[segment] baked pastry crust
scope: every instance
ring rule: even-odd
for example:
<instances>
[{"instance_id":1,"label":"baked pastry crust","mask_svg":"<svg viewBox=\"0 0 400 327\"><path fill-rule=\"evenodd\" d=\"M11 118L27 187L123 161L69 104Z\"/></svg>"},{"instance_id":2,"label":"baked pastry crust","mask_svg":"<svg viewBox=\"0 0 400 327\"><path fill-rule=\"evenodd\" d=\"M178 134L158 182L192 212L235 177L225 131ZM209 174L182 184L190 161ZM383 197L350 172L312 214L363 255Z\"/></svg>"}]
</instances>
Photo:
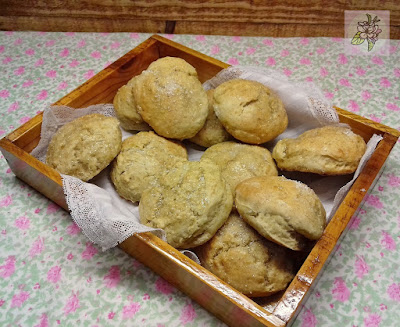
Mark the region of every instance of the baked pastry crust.
<instances>
[{"instance_id":1,"label":"baked pastry crust","mask_svg":"<svg viewBox=\"0 0 400 327\"><path fill-rule=\"evenodd\" d=\"M267 240L259 234L252 228L244 222L237 212L233 211L225 223L210 241L195 250L198 255L201 262L204 267L230 285L245 295L251 297L255 297L268 296L286 288L288 284L294 277L292 261L288 250Z\"/></svg>"},{"instance_id":2,"label":"baked pastry crust","mask_svg":"<svg viewBox=\"0 0 400 327\"><path fill-rule=\"evenodd\" d=\"M137 106L138 112L145 121L160 135L168 138L181 139L179 140L190 138L197 134L204 124L208 114L208 104L207 95L203 88L201 83L198 78L195 68L181 58L165 57L154 62L144 71L138 76L133 89L134 96Z\"/></svg>"},{"instance_id":3,"label":"baked pastry crust","mask_svg":"<svg viewBox=\"0 0 400 327\"><path fill-rule=\"evenodd\" d=\"M48 147L46 158L46 164L55 169L60 173L76 177L84 181L88 181L98 174L109 165L111 161L115 158L121 149L122 135L119 125L119 121L115 118L106 116L99 114L89 114L76 119L62 126L54 135Z\"/></svg>"},{"instance_id":4,"label":"baked pastry crust","mask_svg":"<svg viewBox=\"0 0 400 327\"><path fill-rule=\"evenodd\" d=\"M181 145L157 135L151 131L147 132L141 132L129 137L123 141L121 151L114 162L111 171L111 179L116 189L120 196L133 202L139 201L144 190L158 185L160 177L174 167L179 162L187 160L187 150Z\"/></svg>"},{"instance_id":5,"label":"baked pastry crust","mask_svg":"<svg viewBox=\"0 0 400 327\"><path fill-rule=\"evenodd\" d=\"M317 240L322 236L326 223L326 212L321 202L313 190L306 185L300 182L287 179L282 176L275 177L273 176L262 176L248 179L239 184L236 189L235 205L242 218L262 235L266 238L276 243L294 250L304 250L307 246L308 240Z\"/></svg>"},{"instance_id":6,"label":"baked pastry crust","mask_svg":"<svg viewBox=\"0 0 400 327\"><path fill-rule=\"evenodd\" d=\"M200 245L208 241L224 223L228 217L233 205L233 198L228 186L222 177L218 166L207 160L197 162L185 162L172 169L160 179L160 185L143 191L139 206L140 220L142 224L155 228L162 228L166 233L167 242L175 248L192 248Z\"/></svg>"},{"instance_id":7,"label":"baked pastry crust","mask_svg":"<svg viewBox=\"0 0 400 327\"><path fill-rule=\"evenodd\" d=\"M322 175L340 175L352 173L357 169L359 162L366 150L366 144L362 137L356 134L346 127L340 126L328 126L330 125L310 130L305 132L295 139L284 139L279 141L274 148L272 155L280 169L290 171L310 172Z\"/></svg>"},{"instance_id":8,"label":"baked pastry crust","mask_svg":"<svg viewBox=\"0 0 400 327\"><path fill-rule=\"evenodd\" d=\"M207 159L211 160L217 164L220 168L224 179L226 180L230 187L233 195L236 187L239 183L246 179L257 176L277 176L278 172L276 166L268 149L260 146L229 141L216 144L208 148L202 156L202 160Z\"/></svg>"},{"instance_id":9,"label":"baked pastry crust","mask_svg":"<svg viewBox=\"0 0 400 327\"><path fill-rule=\"evenodd\" d=\"M214 109L217 116L227 131L237 139L246 143L255 144L260 144L272 140L284 131L288 124L288 117L282 101L277 95L264 85L255 81L240 79L233 79L219 85L215 90L214 95Z\"/></svg>"}]
</instances>

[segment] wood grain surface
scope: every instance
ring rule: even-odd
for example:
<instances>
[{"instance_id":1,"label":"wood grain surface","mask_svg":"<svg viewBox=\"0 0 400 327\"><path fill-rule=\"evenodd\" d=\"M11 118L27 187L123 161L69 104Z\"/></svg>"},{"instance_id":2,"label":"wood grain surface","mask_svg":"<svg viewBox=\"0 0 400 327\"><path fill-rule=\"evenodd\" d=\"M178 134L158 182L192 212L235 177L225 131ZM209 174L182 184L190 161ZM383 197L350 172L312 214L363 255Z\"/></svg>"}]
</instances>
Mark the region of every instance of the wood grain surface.
<instances>
[{"instance_id":1,"label":"wood grain surface","mask_svg":"<svg viewBox=\"0 0 400 327\"><path fill-rule=\"evenodd\" d=\"M97 32L137 32L160 33L265 36L283 37L292 36L327 36L344 37L344 10L390 10L391 39L400 39L400 3L396 0L384 0L380 1L368 0L339 1L305 0L270 1L250 0L223 0L199 1L193 0L183 1L175 0L135 1L123 0L117 1L99 0L77 1L69 0L65 1L55 0L44 1L32 0L0 0L0 30L7 30L74 31Z\"/></svg>"}]
</instances>

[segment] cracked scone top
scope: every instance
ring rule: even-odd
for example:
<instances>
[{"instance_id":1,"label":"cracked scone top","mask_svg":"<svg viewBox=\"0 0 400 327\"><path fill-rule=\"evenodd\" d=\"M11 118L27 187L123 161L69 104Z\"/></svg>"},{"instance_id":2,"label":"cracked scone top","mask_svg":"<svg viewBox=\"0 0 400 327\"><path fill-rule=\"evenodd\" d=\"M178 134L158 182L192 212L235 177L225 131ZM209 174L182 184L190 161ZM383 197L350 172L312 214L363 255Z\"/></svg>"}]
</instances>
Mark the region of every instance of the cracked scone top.
<instances>
[{"instance_id":1,"label":"cracked scone top","mask_svg":"<svg viewBox=\"0 0 400 327\"><path fill-rule=\"evenodd\" d=\"M268 239L276 243L294 250L304 250L307 246L308 240L317 240L322 236L326 223L326 212L321 202L313 190L306 185L300 182L287 179L281 176L262 176L248 179L239 184L236 189L235 205L242 218L262 235Z\"/></svg>"},{"instance_id":2,"label":"cracked scone top","mask_svg":"<svg viewBox=\"0 0 400 327\"><path fill-rule=\"evenodd\" d=\"M141 132L129 137L123 141L121 151L114 162L111 171L111 179L119 195L128 200L135 202L140 201L141 196L143 191L150 187L158 186L159 178L180 162L187 160L187 153L186 148L179 144L159 136L150 130L149 132Z\"/></svg>"},{"instance_id":3,"label":"cracked scone top","mask_svg":"<svg viewBox=\"0 0 400 327\"><path fill-rule=\"evenodd\" d=\"M339 175L353 173L357 168L361 158L366 150L366 145L362 137L356 134L346 127L340 126L326 126L314 129L305 132L295 139L283 139L278 142L273 150L273 157L280 169L290 171L296 171L316 173L322 175Z\"/></svg>"},{"instance_id":4,"label":"cracked scone top","mask_svg":"<svg viewBox=\"0 0 400 327\"><path fill-rule=\"evenodd\" d=\"M227 221L210 241L195 250L198 255L203 266L214 274L245 295L252 297L268 296L286 288L288 284L294 277L293 270L293 265L288 250L267 240L255 231L254 229L244 222L237 212L232 211Z\"/></svg>"},{"instance_id":5,"label":"cracked scone top","mask_svg":"<svg viewBox=\"0 0 400 327\"><path fill-rule=\"evenodd\" d=\"M121 149L122 137L121 131L119 127L119 121L115 118L106 116L99 114L89 114L76 119L62 126L54 135L49 145L46 156L46 164L55 169L60 173L76 177L84 181L88 181L98 174L109 165L111 161L115 158Z\"/></svg>"},{"instance_id":6,"label":"cracked scone top","mask_svg":"<svg viewBox=\"0 0 400 327\"><path fill-rule=\"evenodd\" d=\"M211 238L227 219L232 208L233 198L228 186L222 177L218 166L207 160L198 162L185 162L179 165L160 178L159 186L147 189L143 193L139 205L140 223L151 227L163 229L166 233L167 242L175 248L191 248L203 244Z\"/></svg>"},{"instance_id":7,"label":"cracked scone top","mask_svg":"<svg viewBox=\"0 0 400 327\"><path fill-rule=\"evenodd\" d=\"M282 133L286 128L288 124L288 117L282 101L278 96L267 87L260 83L255 81L240 79L233 79L223 83L216 88L214 92L214 109L217 116L227 131L235 138L243 142L253 144L259 144L264 143L273 139Z\"/></svg>"},{"instance_id":8,"label":"cracked scone top","mask_svg":"<svg viewBox=\"0 0 400 327\"><path fill-rule=\"evenodd\" d=\"M171 57L164 57L150 64L147 70L143 71L136 79L133 92L138 112L145 121L160 135L169 138L180 139L180 140L193 137L204 125L208 112L208 102L207 95L203 88L196 71L194 67L182 59Z\"/></svg>"}]
</instances>

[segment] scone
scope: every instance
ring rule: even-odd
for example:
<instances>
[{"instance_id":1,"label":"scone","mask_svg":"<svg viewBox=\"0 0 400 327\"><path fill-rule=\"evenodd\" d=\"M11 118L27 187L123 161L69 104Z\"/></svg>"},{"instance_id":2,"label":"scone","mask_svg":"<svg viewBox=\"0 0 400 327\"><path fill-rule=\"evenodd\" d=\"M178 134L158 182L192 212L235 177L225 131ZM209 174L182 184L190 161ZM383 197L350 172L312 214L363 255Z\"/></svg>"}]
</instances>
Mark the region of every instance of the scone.
<instances>
[{"instance_id":1,"label":"scone","mask_svg":"<svg viewBox=\"0 0 400 327\"><path fill-rule=\"evenodd\" d=\"M237 212L233 211L224 225L218 231L214 237L208 242L196 249L198 255L202 265L211 272L236 289L245 295L251 297L255 297L268 296L286 288L288 284L294 277L293 266L290 256L287 249L267 240L258 233L241 219Z\"/></svg>"},{"instance_id":2,"label":"scone","mask_svg":"<svg viewBox=\"0 0 400 327\"><path fill-rule=\"evenodd\" d=\"M290 180L283 177L263 177L255 177L244 181L237 186L236 191L235 204L238 211L243 219L263 236L272 241L293 250L303 250L307 246L308 240L317 240L322 236L326 223L326 214L323 205L313 190L306 185L297 181Z\"/></svg>"},{"instance_id":3,"label":"scone","mask_svg":"<svg viewBox=\"0 0 400 327\"><path fill-rule=\"evenodd\" d=\"M257 176L277 176L278 174L277 169L270 153L267 149L260 146L245 144L230 141L217 144L212 146L207 149L202 156L202 159L209 159L216 163L220 168L224 179L226 180L230 187L233 195L236 187L240 182L246 179Z\"/></svg>"},{"instance_id":4,"label":"scone","mask_svg":"<svg viewBox=\"0 0 400 327\"><path fill-rule=\"evenodd\" d=\"M195 68L181 58L165 57L154 62L144 71L137 78L133 91L138 111L141 116L159 135L180 140L190 138L197 134L204 124L208 114L208 104L207 95L203 88L201 83L198 78Z\"/></svg>"},{"instance_id":5,"label":"scone","mask_svg":"<svg viewBox=\"0 0 400 327\"><path fill-rule=\"evenodd\" d=\"M210 161L205 160L200 162L186 162L171 170L160 179L160 185L144 191L139 205L140 223L151 227L163 229L166 233L167 242L174 247L186 249L198 246L208 241L224 223L228 217L233 205L233 198L228 186L222 177L218 166Z\"/></svg>"},{"instance_id":6,"label":"scone","mask_svg":"<svg viewBox=\"0 0 400 327\"><path fill-rule=\"evenodd\" d=\"M133 202L139 202L143 191L150 187L157 186L159 178L173 167L179 162L187 160L187 151L183 146L157 135L153 131L141 132L129 137L123 141L121 151L114 162L111 171L111 179L116 189L120 196Z\"/></svg>"},{"instance_id":7,"label":"scone","mask_svg":"<svg viewBox=\"0 0 400 327\"><path fill-rule=\"evenodd\" d=\"M113 103L117 118L120 122L122 128L126 130L139 131L145 130L149 130L150 126L146 123L145 123L140 115L137 111L136 102L133 93L133 89L135 86L136 77L133 77L127 84L119 88L113 100Z\"/></svg>"},{"instance_id":8,"label":"scone","mask_svg":"<svg viewBox=\"0 0 400 327\"><path fill-rule=\"evenodd\" d=\"M89 114L76 119L64 125L54 134L49 145L46 156L46 164L55 169L60 173L76 177L84 181L88 181L98 174L109 165L112 160L117 156L121 148L122 136L118 120L112 117L107 117L100 114Z\"/></svg>"},{"instance_id":9,"label":"scone","mask_svg":"<svg viewBox=\"0 0 400 327\"><path fill-rule=\"evenodd\" d=\"M361 158L366 150L366 144L362 137L352 132L349 128L341 126L324 126L324 127L313 129L305 132L295 139L284 139L279 141L273 149L273 157L281 170L294 171L309 172L323 175L339 175L353 173L357 168Z\"/></svg>"},{"instance_id":10,"label":"scone","mask_svg":"<svg viewBox=\"0 0 400 327\"><path fill-rule=\"evenodd\" d=\"M209 112L205 123L203 127L194 137L190 138L190 141L194 143L203 147L209 147L215 144L227 141L232 138L231 136L225 129L215 114L213 104L213 96L214 90L212 89L207 91L208 101L208 106Z\"/></svg>"},{"instance_id":11,"label":"scone","mask_svg":"<svg viewBox=\"0 0 400 327\"><path fill-rule=\"evenodd\" d=\"M240 79L233 79L219 85L215 90L214 95L214 109L217 116L227 131L238 140L252 144L260 144L272 140L284 131L288 124L288 117L282 101L278 96L267 87L260 83L255 81Z\"/></svg>"}]
</instances>

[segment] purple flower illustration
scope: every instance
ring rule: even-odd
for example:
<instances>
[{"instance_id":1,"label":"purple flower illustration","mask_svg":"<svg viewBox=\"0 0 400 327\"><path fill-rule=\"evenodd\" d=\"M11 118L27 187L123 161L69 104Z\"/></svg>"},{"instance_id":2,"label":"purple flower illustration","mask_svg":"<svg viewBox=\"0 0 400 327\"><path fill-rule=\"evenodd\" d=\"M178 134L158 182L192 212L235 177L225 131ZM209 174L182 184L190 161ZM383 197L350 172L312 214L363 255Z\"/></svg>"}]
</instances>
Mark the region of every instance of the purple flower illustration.
<instances>
[{"instance_id":1,"label":"purple flower illustration","mask_svg":"<svg viewBox=\"0 0 400 327\"><path fill-rule=\"evenodd\" d=\"M380 21L376 15L373 21L371 15L366 14L368 21L358 22L357 32L354 36L351 42L352 45L358 45L362 44L366 39L368 43L368 51L371 51L375 44L378 39L378 36L382 31L376 23Z\"/></svg>"}]
</instances>

